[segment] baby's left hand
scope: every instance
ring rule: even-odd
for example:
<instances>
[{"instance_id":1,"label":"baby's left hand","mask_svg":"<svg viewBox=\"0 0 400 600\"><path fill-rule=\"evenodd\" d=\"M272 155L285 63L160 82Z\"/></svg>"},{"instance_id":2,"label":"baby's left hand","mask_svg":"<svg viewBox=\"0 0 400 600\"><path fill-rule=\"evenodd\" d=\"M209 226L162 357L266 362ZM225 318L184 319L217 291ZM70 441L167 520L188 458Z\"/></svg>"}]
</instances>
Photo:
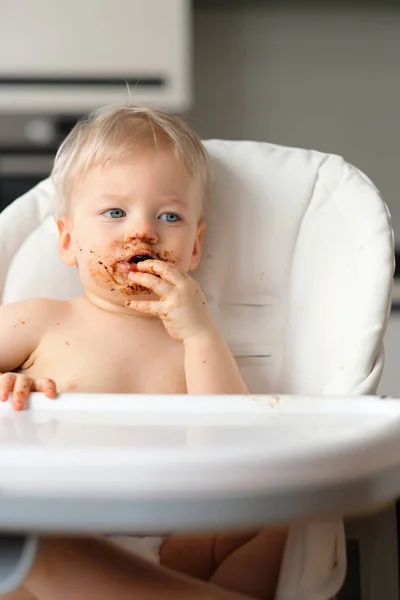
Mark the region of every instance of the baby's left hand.
<instances>
[{"instance_id":1,"label":"baby's left hand","mask_svg":"<svg viewBox=\"0 0 400 600\"><path fill-rule=\"evenodd\" d=\"M169 335L175 340L185 342L190 338L211 329L215 329L204 295L196 281L185 272L173 264L157 260L148 260L137 263L138 271L129 273L129 277L131 281L150 289L160 296L160 300L151 301L141 300L137 301L133 300L128 301L124 304L133 310L154 315L161 319Z\"/></svg>"}]
</instances>

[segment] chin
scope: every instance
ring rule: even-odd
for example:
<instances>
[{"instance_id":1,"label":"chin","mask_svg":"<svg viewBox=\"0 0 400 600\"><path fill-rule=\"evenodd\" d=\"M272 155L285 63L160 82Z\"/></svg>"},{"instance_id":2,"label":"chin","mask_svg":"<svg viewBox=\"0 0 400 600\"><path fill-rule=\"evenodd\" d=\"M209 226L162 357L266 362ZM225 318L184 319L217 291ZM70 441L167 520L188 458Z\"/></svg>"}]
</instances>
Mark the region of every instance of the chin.
<instances>
[{"instance_id":1,"label":"chin","mask_svg":"<svg viewBox=\"0 0 400 600\"><path fill-rule=\"evenodd\" d=\"M107 295L107 300L118 303L123 305L128 300L136 300L140 301L143 300L148 301L159 300L159 297L152 291L137 285L137 288L141 287L141 289L130 289L129 286L121 286L111 289Z\"/></svg>"}]
</instances>

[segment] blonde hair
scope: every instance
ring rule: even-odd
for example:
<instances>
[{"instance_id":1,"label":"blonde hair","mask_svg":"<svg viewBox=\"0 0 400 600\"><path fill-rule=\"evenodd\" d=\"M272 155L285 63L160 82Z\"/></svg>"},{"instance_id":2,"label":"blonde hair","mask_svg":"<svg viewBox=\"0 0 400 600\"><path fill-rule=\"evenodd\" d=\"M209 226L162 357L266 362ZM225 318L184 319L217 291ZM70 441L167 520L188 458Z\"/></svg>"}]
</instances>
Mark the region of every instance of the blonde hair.
<instances>
[{"instance_id":1,"label":"blonde hair","mask_svg":"<svg viewBox=\"0 0 400 600\"><path fill-rule=\"evenodd\" d=\"M197 135L182 119L163 111L151 108L124 105L106 107L96 110L78 122L59 147L55 158L51 176L55 185L58 199L57 218L68 213L68 200L74 185L79 177L84 176L94 165L105 164L111 159L119 160L130 157L137 148L146 149L170 148L193 177L198 177L202 190L203 212L206 203L212 192L212 174L210 158L205 148Z\"/></svg>"}]
</instances>

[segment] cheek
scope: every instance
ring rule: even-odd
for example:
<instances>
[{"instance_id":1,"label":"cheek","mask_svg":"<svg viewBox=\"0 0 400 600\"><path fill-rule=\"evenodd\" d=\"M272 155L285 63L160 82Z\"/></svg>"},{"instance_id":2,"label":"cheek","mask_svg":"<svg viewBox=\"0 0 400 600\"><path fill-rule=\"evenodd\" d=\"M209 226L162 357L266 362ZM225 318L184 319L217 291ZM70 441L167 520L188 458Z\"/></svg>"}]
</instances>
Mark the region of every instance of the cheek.
<instances>
[{"instance_id":1,"label":"cheek","mask_svg":"<svg viewBox=\"0 0 400 600\"><path fill-rule=\"evenodd\" d=\"M76 238L76 251L79 269L83 272L83 271L91 273L105 271L105 258L106 254L104 248L87 238L78 235Z\"/></svg>"},{"instance_id":2,"label":"cheek","mask_svg":"<svg viewBox=\"0 0 400 600\"><path fill-rule=\"evenodd\" d=\"M123 245L119 242L115 242L104 248L94 244L80 246L79 252L80 256L80 260L78 264L81 274L83 280L90 281L97 288L111 292L117 297L121 294L125 296L134 296L140 294L151 294L151 290L136 284L131 284L122 274L118 268L117 263L118 258L122 258L118 255Z\"/></svg>"},{"instance_id":3,"label":"cheek","mask_svg":"<svg viewBox=\"0 0 400 600\"><path fill-rule=\"evenodd\" d=\"M165 260L172 263L176 264L186 270L189 268L191 261L193 253L194 243L195 243L192 237L186 239L175 245L173 250Z\"/></svg>"},{"instance_id":4,"label":"cheek","mask_svg":"<svg viewBox=\"0 0 400 600\"><path fill-rule=\"evenodd\" d=\"M104 252L99 247L94 244L78 243L78 266L81 274L86 274L98 284L107 285L113 281L105 263L104 256Z\"/></svg>"}]
</instances>

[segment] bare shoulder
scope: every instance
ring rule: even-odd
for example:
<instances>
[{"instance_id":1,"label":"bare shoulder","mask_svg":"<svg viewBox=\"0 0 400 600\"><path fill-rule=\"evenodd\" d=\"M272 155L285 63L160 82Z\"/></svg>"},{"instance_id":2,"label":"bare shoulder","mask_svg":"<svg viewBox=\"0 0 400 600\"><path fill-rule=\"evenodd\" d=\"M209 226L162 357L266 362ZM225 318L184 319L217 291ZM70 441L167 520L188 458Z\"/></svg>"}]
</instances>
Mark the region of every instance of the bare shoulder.
<instances>
[{"instance_id":1,"label":"bare shoulder","mask_svg":"<svg viewBox=\"0 0 400 600\"><path fill-rule=\"evenodd\" d=\"M47 321L51 322L54 316L65 314L68 309L68 302L51 299L38 298L29 300L22 301L0 306L0 327L7 326L11 326L16 327L21 324L35 326L38 324L44 325Z\"/></svg>"},{"instance_id":2,"label":"bare shoulder","mask_svg":"<svg viewBox=\"0 0 400 600\"><path fill-rule=\"evenodd\" d=\"M36 348L47 329L52 326L68 312L70 303L49 299L33 299L0 306L0 373L14 370L23 363Z\"/></svg>"}]
</instances>

